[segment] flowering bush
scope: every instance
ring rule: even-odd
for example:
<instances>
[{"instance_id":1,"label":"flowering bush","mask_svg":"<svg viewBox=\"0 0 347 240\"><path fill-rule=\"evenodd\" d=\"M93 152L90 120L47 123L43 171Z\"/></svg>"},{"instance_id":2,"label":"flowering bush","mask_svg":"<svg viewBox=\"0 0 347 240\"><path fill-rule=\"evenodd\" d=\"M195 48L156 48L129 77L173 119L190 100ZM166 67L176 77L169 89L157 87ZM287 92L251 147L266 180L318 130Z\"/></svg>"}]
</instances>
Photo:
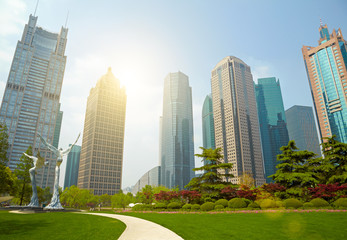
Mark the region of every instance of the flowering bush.
<instances>
[{"instance_id":1,"label":"flowering bush","mask_svg":"<svg viewBox=\"0 0 347 240\"><path fill-rule=\"evenodd\" d=\"M184 202L189 203L194 203L199 201L201 197L201 194L197 191L181 190L179 193L184 201Z\"/></svg>"},{"instance_id":2,"label":"flowering bush","mask_svg":"<svg viewBox=\"0 0 347 240\"><path fill-rule=\"evenodd\" d=\"M223 188L220 193L220 196L224 198L225 199L229 200L233 198L237 197L237 192L236 188L230 187L232 186L228 186L224 188Z\"/></svg>"},{"instance_id":3,"label":"flowering bush","mask_svg":"<svg viewBox=\"0 0 347 240\"><path fill-rule=\"evenodd\" d=\"M237 196L240 198L244 198L252 201L256 200L257 196L258 191L259 193L258 189L251 189L248 187L244 185L241 185L240 189L237 192Z\"/></svg>"},{"instance_id":4,"label":"flowering bush","mask_svg":"<svg viewBox=\"0 0 347 240\"><path fill-rule=\"evenodd\" d=\"M178 192L174 191L161 191L157 194L154 194L154 196L155 200L159 202L168 203L174 200L178 201L180 200L180 196Z\"/></svg>"}]
</instances>

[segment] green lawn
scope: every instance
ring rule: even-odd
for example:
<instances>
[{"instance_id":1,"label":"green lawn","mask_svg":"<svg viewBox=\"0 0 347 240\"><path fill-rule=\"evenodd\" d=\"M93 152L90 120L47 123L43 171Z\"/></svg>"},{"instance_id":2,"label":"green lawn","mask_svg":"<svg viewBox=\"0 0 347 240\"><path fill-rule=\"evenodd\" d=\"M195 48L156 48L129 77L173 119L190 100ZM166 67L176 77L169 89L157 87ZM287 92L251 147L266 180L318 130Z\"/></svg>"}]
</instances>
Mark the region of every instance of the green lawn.
<instances>
[{"instance_id":1,"label":"green lawn","mask_svg":"<svg viewBox=\"0 0 347 240\"><path fill-rule=\"evenodd\" d=\"M105 217L74 213L66 213L62 212L50 213L22 214L10 213L6 211L0 211L0 239L8 240L16 239L20 240L33 239L46 239L50 240L61 239L68 240L81 239L85 240L90 239L117 239L125 229L125 224L115 219Z\"/></svg>"},{"instance_id":2,"label":"green lawn","mask_svg":"<svg viewBox=\"0 0 347 240\"><path fill-rule=\"evenodd\" d=\"M224 239L222 240L239 239L303 239L307 240L338 239L347 239L347 212L313 212L301 213L297 212L253 213L235 213L229 214L225 213L211 214L204 213L198 214L185 214L167 213L163 214L157 213L139 213L129 212L124 214L150 220L170 229L175 232L186 240L201 240L206 239L211 240Z\"/></svg>"}]
</instances>

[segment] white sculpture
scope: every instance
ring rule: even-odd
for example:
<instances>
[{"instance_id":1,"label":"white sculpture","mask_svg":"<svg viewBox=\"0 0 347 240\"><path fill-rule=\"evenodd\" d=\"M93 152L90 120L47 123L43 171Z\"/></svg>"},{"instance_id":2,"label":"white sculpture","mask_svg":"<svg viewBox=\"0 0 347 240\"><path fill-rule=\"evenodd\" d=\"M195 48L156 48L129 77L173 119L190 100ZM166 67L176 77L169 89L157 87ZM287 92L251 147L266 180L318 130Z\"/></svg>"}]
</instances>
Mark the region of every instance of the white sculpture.
<instances>
[{"instance_id":1,"label":"white sculpture","mask_svg":"<svg viewBox=\"0 0 347 240\"><path fill-rule=\"evenodd\" d=\"M80 133L78 136L74 144L73 144L68 148L64 151L61 147L59 150L55 147L48 143L43 139L41 135L38 134L41 140L47 147L49 149L57 156L58 156L57 161L57 163L55 169L55 180L54 184L53 195L50 204L44 209L64 209L61 204L60 202L59 195L59 180L60 170L60 166L63 160L63 157L69 153L78 140L80 136Z\"/></svg>"},{"instance_id":2,"label":"white sculpture","mask_svg":"<svg viewBox=\"0 0 347 240\"><path fill-rule=\"evenodd\" d=\"M32 187L32 195L30 203L26 206L31 207L39 207L39 202L37 192L36 182L35 175L35 170L40 168L44 165L48 165L48 161L44 162L44 159L40 157L38 158L39 157L30 156L24 152L24 155L27 157L32 159L33 161L34 167L32 167L29 171Z\"/></svg>"}]
</instances>

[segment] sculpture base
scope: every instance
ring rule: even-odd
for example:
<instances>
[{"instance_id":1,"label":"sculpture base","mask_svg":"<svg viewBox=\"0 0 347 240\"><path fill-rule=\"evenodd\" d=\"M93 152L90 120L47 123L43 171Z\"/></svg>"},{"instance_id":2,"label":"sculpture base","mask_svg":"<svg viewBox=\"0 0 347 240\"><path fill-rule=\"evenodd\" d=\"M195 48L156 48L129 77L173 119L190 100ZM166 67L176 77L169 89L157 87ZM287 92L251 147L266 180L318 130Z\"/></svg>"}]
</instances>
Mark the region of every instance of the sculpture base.
<instances>
[{"instance_id":1,"label":"sculpture base","mask_svg":"<svg viewBox=\"0 0 347 240\"><path fill-rule=\"evenodd\" d=\"M82 210L78 209L63 209L65 208L58 209L54 209L48 208L50 209L40 207L36 207L20 206L9 206L7 207L1 208L0 210L7 210L11 211L16 210L24 213L37 213L54 212L79 212Z\"/></svg>"}]
</instances>

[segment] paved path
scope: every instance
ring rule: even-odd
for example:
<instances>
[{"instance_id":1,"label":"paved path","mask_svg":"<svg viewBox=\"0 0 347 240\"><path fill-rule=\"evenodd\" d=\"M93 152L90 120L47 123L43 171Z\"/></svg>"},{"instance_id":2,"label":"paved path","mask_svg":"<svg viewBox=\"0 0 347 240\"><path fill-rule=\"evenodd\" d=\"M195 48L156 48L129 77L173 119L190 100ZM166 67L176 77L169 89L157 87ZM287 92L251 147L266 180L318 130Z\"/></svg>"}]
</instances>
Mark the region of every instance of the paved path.
<instances>
[{"instance_id":1,"label":"paved path","mask_svg":"<svg viewBox=\"0 0 347 240\"><path fill-rule=\"evenodd\" d=\"M102 216L118 219L119 220L126 224L126 228L122 235L120 236L119 240L176 240L184 240L182 238L172 231L157 224L146 220L130 216L120 215L115 214L97 213L85 213L88 214Z\"/></svg>"}]
</instances>

